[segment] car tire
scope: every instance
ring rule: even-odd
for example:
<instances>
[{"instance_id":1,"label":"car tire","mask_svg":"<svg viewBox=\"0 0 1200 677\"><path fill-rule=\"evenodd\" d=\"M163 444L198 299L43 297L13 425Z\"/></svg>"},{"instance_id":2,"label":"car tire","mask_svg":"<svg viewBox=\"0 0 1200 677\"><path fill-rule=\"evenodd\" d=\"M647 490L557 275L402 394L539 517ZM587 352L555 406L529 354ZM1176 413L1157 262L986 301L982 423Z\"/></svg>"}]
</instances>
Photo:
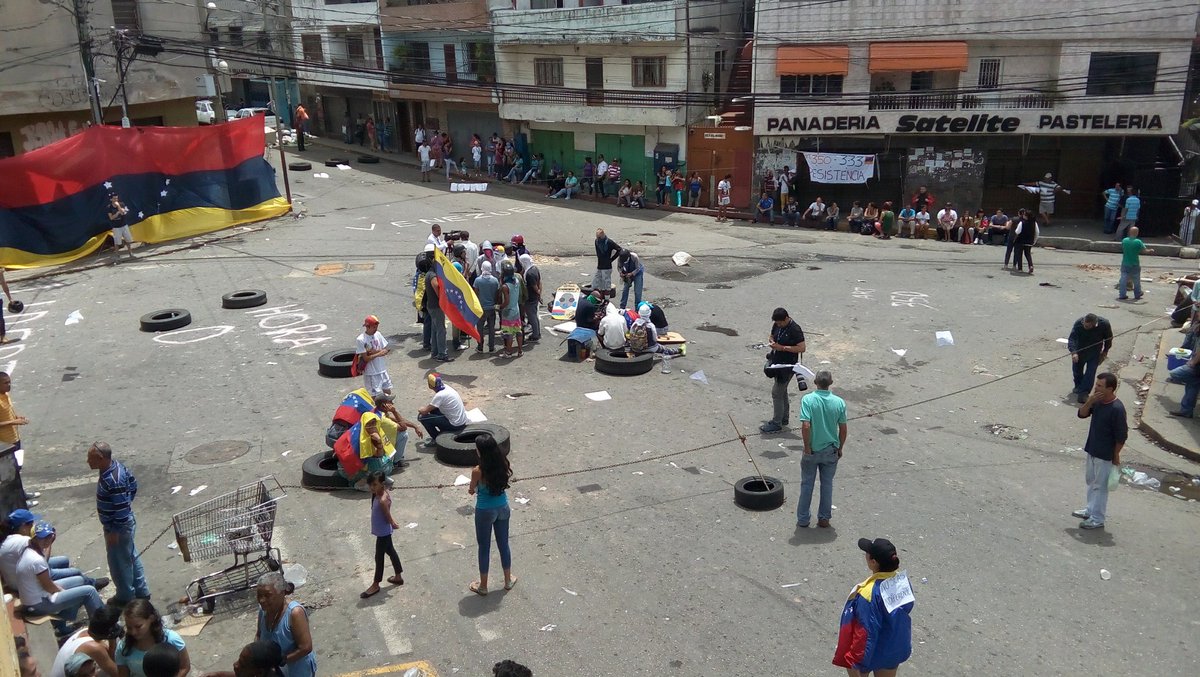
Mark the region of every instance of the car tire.
<instances>
[{"instance_id":1,"label":"car tire","mask_svg":"<svg viewBox=\"0 0 1200 677\"><path fill-rule=\"evenodd\" d=\"M351 377L351 365L356 351L351 349L331 351L321 355L318 360L318 373L329 378L346 378Z\"/></svg>"},{"instance_id":2,"label":"car tire","mask_svg":"<svg viewBox=\"0 0 1200 677\"><path fill-rule=\"evenodd\" d=\"M314 454L304 461L302 468L301 486L305 488L327 490L349 488L349 481L337 472L338 462L332 451L325 451Z\"/></svg>"},{"instance_id":3,"label":"car tire","mask_svg":"<svg viewBox=\"0 0 1200 677\"><path fill-rule=\"evenodd\" d=\"M288 164L288 169L294 171L308 171L312 169L312 164L309 162L293 162Z\"/></svg>"},{"instance_id":4,"label":"car tire","mask_svg":"<svg viewBox=\"0 0 1200 677\"><path fill-rule=\"evenodd\" d=\"M459 467L470 467L478 464L475 439L479 434L486 433L492 435L505 456L509 455L511 448L511 437L509 431L502 426L490 423L481 423L477 424L468 424L464 430L455 433L449 432L439 434L435 440L435 459L444 464Z\"/></svg>"},{"instance_id":5,"label":"car tire","mask_svg":"<svg viewBox=\"0 0 1200 677\"><path fill-rule=\"evenodd\" d=\"M742 479L735 483L734 490L734 502L741 507L750 510L762 511L775 509L783 505L785 498L783 483L779 479L768 476L763 477L751 476Z\"/></svg>"},{"instance_id":6,"label":"car tire","mask_svg":"<svg viewBox=\"0 0 1200 677\"><path fill-rule=\"evenodd\" d=\"M222 297L222 307L226 309L241 309L255 307L263 305L267 303L267 296L265 291L259 290L240 290L227 294Z\"/></svg>"},{"instance_id":7,"label":"car tire","mask_svg":"<svg viewBox=\"0 0 1200 677\"><path fill-rule=\"evenodd\" d=\"M330 167L336 167L339 165L350 165L350 160L343 158L331 158L325 162L325 166Z\"/></svg>"},{"instance_id":8,"label":"car tire","mask_svg":"<svg viewBox=\"0 0 1200 677\"><path fill-rule=\"evenodd\" d=\"M380 158L376 156L366 155L362 155L358 157L358 162L362 164L377 164L380 162Z\"/></svg>"},{"instance_id":9,"label":"car tire","mask_svg":"<svg viewBox=\"0 0 1200 677\"><path fill-rule=\"evenodd\" d=\"M618 376L633 376L648 373L653 369L653 353L634 354L630 357L625 350L611 350L602 347L595 355L595 370L604 374Z\"/></svg>"},{"instance_id":10,"label":"car tire","mask_svg":"<svg viewBox=\"0 0 1200 677\"><path fill-rule=\"evenodd\" d=\"M184 309L172 308L152 312L142 316L140 320L140 329L145 332L162 332L175 330L189 325L192 320L190 312Z\"/></svg>"}]
</instances>

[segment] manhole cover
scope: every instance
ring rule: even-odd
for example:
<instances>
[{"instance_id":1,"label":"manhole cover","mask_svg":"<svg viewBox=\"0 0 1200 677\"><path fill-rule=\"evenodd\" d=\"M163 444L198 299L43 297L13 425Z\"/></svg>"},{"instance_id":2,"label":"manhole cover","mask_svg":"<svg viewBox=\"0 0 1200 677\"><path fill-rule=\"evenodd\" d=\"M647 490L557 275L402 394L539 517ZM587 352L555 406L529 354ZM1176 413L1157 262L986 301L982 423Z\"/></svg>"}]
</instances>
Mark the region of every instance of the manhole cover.
<instances>
[{"instance_id":1,"label":"manhole cover","mask_svg":"<svg viewBox=\"0 0 1200 677\"><path fill-rule=\"evenodd\" d=\"M186 453L185 458L188 462L197 465L210 465L229 462L237 459L249 453L251 446L250 442L234 440L218 440L195 447Z\"/></svg>"}]
</instances>

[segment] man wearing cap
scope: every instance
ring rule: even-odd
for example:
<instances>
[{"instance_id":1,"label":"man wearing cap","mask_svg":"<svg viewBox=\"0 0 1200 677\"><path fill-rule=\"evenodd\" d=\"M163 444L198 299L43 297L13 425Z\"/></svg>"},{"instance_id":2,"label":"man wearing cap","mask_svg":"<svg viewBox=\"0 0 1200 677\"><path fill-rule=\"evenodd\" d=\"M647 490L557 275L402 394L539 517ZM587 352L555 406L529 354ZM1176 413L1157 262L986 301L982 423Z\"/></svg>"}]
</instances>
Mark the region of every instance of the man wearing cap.
<instances>
[{"instance_id":1,"label":"man wearing cap","mask_svg":"<svg viewBox=\"0 0 1200 677\"><path fill-rule=\"evenodd\" d=\"M1115 394L1118 384L1117 377L1110 372L1097 375L1094 392L1077 411L1078 418L1091 418L1087 439L1085 443L1085 478L1087 486L1087 507L1072 512L1074 517L1084 520L1078 526L1085 530L1105 528L1109 480L1114 467L1120 465L1120 454L1128 436L1128 427L1125 407Z\"/></svg>"},{"instance_id":2,"label":"man wearing cap","mask_svg":"<svg viewBox=\"0 0 1200 677\"><path fill-rule=\"evenodd\" d=\"M872 573L867 579L854 587L843 609L833 664L847 669L849 677L862 677L872 672L878 677L895 677L899 666L911 656L911 612L916 602L906 576L896 576L900 561L895 547L889 540L881 538L871 539L861 538L857 544L865 554L866 566Z\"/></svg>"},{"instance_id":3,"label":"man wearing cap","mask_svg":"<svg viewBox=\"0 0 1200 677\"><path fill-rule=\"evenodd\" d=\"M63 620L52 620L57 638L65 638L74 629L67 623L74 619L83 606L90 618L105 605L95 587L87 584L82 576L65 578L58 581L51 580L47 556L56 535L54 527L47 522L38 522L33 529L29 545L21 555L16 566L15 581L22 603L32 615L56 616Z\"/></svg>"},{"instance_id":4,"label":"man wearing cap","mask_svg":"<svg viewBox=\"0 0 1200 677\"><path fill-rule=\"evenodd\" d=\"M139 488L136 479L124 465L115 459L110 445L97 440L87 450L87 463L91 469L99 471L96 496L98 516L103 529L109 569L117 590L111 602L122 606L135 598L149 599L150 595L143 568L135 543L136 520L131 506Z\"/></svg>"},{"instance_id":5,"label":"man wearing cap","mask_svg":"<svg viewBox=\"0 0 1200 677\"><path fill-rule=\"evenodd\" d=\"M797 508L797 524L801 527L808 527L811 519L810 509L814 485L819 471L821 485L818 512L818 526L822 528L830 527L832 508L833 480L839 460L842 456L848 431L846 405L843 399L831 393L829 389L833 381L829 371L822 370L816 373L814 380L816 390L801 398L800 413L804 450L801 462L802 476L801 493Z\"/></svg>"},{"instance_id":6,"label":"man wearing cap","mask_svg":"<svg viewBox=\"0 0 1200 677\"><path fill-rule=\"evenodd\" d=\"M392 393L392 384L383 359L390 352L386 338L378 331L379 319L373 315L368 315L364 320L363 326L365 330L356 338L356 349L355 360L359 362L359 370L363 376L365 389L370 393Z\"/></svg>"},{"instance_id":7,"label":"man wearing cap","mask_svg":"<svg viewBox=\"0 0 1200 677\"><path fill-rule=\"evenodd\" d=\"M16 580L16 567L24 550L28 547L34 526L41 517L25 509L19 509L10 513L7 518L7 523L10 533L0 544L0 576L10 582ZM83 575L79 569L72 567L69 558L65 556L52 556L47 558L51 579L56 581L81 575L86 583L100 590L109 584L109 579L103 577L95 579Z\"/></svg>"},{"instance_id":8,"label":"man wearing cap","mask_svg":"<svg viewBox=\"0 0 1200 677\"><path fill-rule=\"evenodd\" d=\"M806 349L805 337L801 328L789 315L786 309L780 307L773 310L768 346L771 350L767 358L767 365L795 365ZM788 424L790 408L787 388L793 377L793 372L791 368L785 370L781 368L772 371L769 375L775 381L772 389L773 411L773 418L760 426L760 431L767 433L780 432Z\"/></svg>"},{"instance_id":9,"label":"man wearing cap","mask_svg":"<svg viewBox=\"0 0 1200 677\"><path fill-rule=\"evenodd\" d=\"M458 432L464 429L469 421L466 414L465 406L461 397L457 391L444 383L441 376L436 373L429 373L427 377L427 386L435 392L430 403L418 410L418 420L429 434L429 438L425 442L426 447L435 446L435 437L444 432Z\"/></svg>"}]
</instances>

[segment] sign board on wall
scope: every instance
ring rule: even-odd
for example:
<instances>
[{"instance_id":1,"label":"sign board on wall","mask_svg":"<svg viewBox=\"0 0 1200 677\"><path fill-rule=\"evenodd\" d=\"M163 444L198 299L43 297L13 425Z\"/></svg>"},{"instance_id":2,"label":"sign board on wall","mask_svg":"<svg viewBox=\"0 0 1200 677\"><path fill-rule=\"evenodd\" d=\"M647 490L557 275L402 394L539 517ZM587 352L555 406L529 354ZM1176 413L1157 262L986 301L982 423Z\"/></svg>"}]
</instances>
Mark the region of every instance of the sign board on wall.
<instances>
[{"instance_id":1,"label":"sign board on wall","mask_svg":"<svg viewBox=\"0 0 1200 677\"><path fill-rule=\"evenodd\" d=\"M834 184L862 184L875 177L876 167L874 155L845 154L813 152L802 152L809 169L810 181L815 183Z\"/></svg>"},{"instance_id":2,"label":"sign board on wall","mask_svg":"<svg viewBox=\"0 0 1200 677\"><path fill-rule=\"evenodd\" d=\"M1161 136L1179 131L1177 117L1135 110L1117 113L1099 113L1084 111L1032 110L1006 111L1002 113L972 113L964 111L884 112L859 115L819 115L800 108L772 115L773 111L763 111L755 130L758 135L777 135L932 134L962 134L1003 136L1027 134L1057 135L1090 134L1134 135L1143 134Z\"/></svg>"}]
</instances>

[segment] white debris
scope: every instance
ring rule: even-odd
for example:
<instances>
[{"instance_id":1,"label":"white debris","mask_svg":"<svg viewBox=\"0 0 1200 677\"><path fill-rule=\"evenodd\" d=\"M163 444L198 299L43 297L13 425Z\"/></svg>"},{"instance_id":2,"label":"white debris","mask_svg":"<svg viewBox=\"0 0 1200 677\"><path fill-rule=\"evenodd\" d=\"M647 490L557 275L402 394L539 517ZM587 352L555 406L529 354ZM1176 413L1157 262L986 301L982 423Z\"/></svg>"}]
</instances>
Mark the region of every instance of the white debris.
<instances>
[{"instance_id":1,"label":"white debris","mask_svg":"<svg viewBox=\"0 0 1200 677\"><path fill-rule=\"evenodd\" d=\"M200 485L200 486L190 491L189 494L190 496L194 496L206 489L208 485Z\"/></svg>"},{"instance_id":2,"label":"white debris","mask_svg":"<svg viewBox=\"0 0 1200 677\"><path fill-rule=\"evenodd\" d=\"M678 251L672 257L672 261L678 266L688 266L694 259L694 257L683 251Z\"/></svg>"}]
</instances>

